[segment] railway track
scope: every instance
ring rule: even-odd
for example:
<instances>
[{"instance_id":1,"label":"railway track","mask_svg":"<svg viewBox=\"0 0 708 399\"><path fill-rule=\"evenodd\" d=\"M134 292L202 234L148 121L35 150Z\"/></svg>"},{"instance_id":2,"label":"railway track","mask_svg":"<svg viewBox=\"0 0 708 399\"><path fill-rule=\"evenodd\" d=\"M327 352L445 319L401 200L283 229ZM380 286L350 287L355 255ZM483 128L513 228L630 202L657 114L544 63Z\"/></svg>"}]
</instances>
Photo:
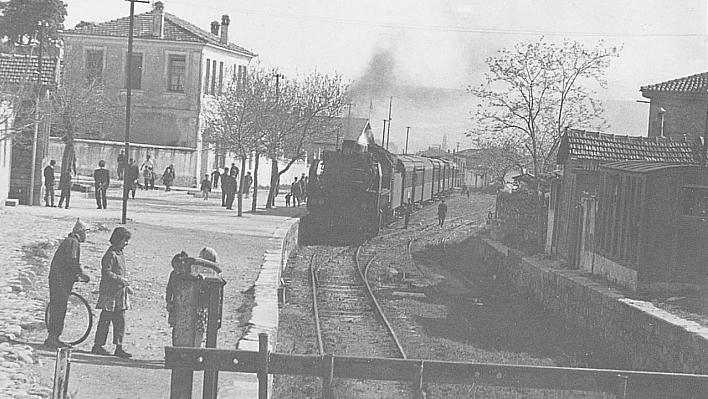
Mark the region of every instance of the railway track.
<instances>
[{"instance_id":1,"label":"railway track","mask_svg":"<svg viewBox=\"0 0 708 399\"><path fill-rule=\"evenodd\" d=\"M351 247L328 254L319 259L316 252L310 258L310 274L318 351L321 356L326 354L363 357L407 358L405 353L394 331L377 301L367 280L368 267L375 261L376 256L363 255L361 246L357 248ZM357 391L357 397L377 397L376 392L388 392L387 397L407 397L411 395L411 390L404 382L377 381L363 386L349 383L345 380L336 382L333 388L338 393L336 397L350 397ZM369 392L364 396L360 396L363 390Z\"/></svg>"}]
</instances>

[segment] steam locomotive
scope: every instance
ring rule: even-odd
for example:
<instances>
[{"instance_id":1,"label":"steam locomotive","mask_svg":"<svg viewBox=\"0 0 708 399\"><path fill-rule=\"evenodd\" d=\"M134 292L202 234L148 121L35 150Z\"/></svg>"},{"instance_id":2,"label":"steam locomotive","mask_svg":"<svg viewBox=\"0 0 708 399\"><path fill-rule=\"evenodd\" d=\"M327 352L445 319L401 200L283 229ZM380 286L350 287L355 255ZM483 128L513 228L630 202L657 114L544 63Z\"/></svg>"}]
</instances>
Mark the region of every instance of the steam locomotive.
<instances>
[{"instance_id":1,"label":"steam locomotive","mask_svg":"<svg viewBox=\"0 0 708 399\"><path fill-rule=\"evenodd\" d=\"M307 188L307 204L308 214L300 218L299 241L301 245L323 244L345 245L363 241L377 235L382 227L389 223L406 202L410 201L414 204L421 204L445 193L457 185L460 174L457 166L452 161L408 155L395 155L376 144L370 130L365 129L357 139L344 140L341 150L324 152L320 158L313 161L310 167Z\"/></svg>"}]
</instances>

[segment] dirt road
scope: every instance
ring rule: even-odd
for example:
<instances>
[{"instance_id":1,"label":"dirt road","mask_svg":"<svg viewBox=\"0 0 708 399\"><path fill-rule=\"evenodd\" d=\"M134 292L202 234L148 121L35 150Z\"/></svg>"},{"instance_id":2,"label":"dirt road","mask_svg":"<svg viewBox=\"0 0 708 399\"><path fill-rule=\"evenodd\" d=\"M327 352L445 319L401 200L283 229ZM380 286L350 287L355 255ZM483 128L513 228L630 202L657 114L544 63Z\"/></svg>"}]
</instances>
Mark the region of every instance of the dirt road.
<instances>
[{"instance_id":1,"label":"dirt road","mask_svg":"<svg viewBox=\"0 0 708 399\"><path fill-rule=\"evenodd\" d=\"M87 341L77 347L73 353L70 383L70 391L74 398L153 398L168 397L170 372L162 368L165 346L170 344L170 330L165 309L164 295L172 256L183 250L195 257L203 246L209 246L218 251L225 281L224 315L217 345L221 348L234 348L244 330L252 304L246 291L257 279L265 247L274 243L273 234L277 226L305 212L305 208L282 208L236 217L236 212L221 208L219 200L204 201L192 197L183 192L138 192L138 199L129 201L127 227L132 233L132 239L125 251L128 277L134 287L133 308L126 313L127 325L125 347L135 358L128 361L117 358L92 355L90 351L95 330ZM97 210L89 198L72 198L72 209L32 208L32 212L52 223L65 224L68 233L76 217L80 217L99 230L90 232L86 243L82 245L82 263L91 280L89 284L77 284L75 288L95 305L100 277L100 260L108 247L108 238L120 219L120 201L109 198L109 210ZM47 331L42 326L22 338L36 348L41 358L38 373L43 383L51 386L54 366L54 353L40 347ZM44 299L48 298L47 276L49 259L45 259L34 288L29 296ZM200 397L200 379L195 375L195 398ZM229 374L221 374L221 384L229 384ZM49 258L53 253L53 248L47 251ZM112 351L113 345L105 346Z\"/></svg>"}]
</instances>

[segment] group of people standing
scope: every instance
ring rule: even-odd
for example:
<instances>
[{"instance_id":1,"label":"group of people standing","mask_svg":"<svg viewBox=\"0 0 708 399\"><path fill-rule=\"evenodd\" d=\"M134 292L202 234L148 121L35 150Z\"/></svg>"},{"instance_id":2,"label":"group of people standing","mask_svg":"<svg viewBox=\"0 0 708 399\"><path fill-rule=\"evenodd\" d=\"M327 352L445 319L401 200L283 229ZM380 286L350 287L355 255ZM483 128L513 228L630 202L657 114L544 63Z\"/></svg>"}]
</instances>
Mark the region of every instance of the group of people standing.
<instances>
[{"instance_id":1,"label":"group of people standing","mask_svg":"<svg viewBox=\"0 0 708 399\"><path fill-rule=\"evenodd\" d=\"M307 201L307 185L308 179L304 172L298 181L298 177L295 177L293 182L291 186L290 192L285 196L286 202L286 207L290 207L292 203L292 207L300 206L302 202L303 203Z\"/></svg>"}]
</instances>

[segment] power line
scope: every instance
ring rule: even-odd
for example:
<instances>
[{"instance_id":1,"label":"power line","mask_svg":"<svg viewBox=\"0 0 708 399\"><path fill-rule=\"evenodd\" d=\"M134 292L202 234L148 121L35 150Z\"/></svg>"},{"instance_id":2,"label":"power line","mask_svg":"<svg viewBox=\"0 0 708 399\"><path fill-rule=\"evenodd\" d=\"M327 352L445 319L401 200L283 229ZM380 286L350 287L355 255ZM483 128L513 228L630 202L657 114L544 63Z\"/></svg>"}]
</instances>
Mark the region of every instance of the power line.
<instances>
[{"instance_id":1,"label":"power line","mask_svg":"<svg viewBox=\"0 0 708 399\"><path fill-rule=\"evenodd\" d=\"M592 37L706 37L707 33L625 33L591 32L557 31L527 30L475 28L456 26L434 25L425 25L401 23L355 20L298 14L285 14L239 8L233 8L232 10L250 14L284 19L345 25L378 27L392 29L400 29L426 31L432 31L500 35L545 36L569 36ZM171 1L172 4L179 4L192 7L192 3L176 1Z\"/></svg>"}]
</instances>

